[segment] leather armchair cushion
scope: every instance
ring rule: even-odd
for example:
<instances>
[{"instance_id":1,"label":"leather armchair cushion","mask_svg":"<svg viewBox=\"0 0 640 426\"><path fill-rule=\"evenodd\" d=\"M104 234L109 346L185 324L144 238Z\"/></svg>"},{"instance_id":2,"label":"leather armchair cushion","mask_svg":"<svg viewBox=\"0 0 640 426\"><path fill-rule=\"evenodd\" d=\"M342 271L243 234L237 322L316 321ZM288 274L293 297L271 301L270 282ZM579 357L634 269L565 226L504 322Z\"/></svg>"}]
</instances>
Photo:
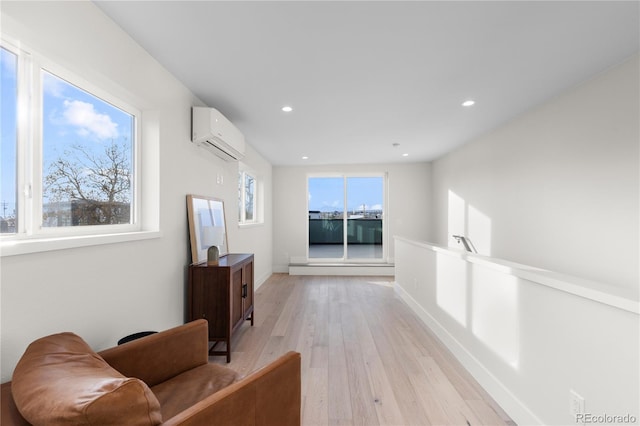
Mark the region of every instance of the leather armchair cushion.
<instances>
[{"instance_id":1,"label":"leather armchair cushion","mask_svg":"<svg viewBox=\"0 0 640 426\"><path fill-rule=\"evenodd\" d=\"M158 425L162 420L159 402L146 384L138 379L125 377L110 366L78 336L72 333L60 333L39 339L30 344L14 370L12 385L12 391L16 405L23 417L32 424L61 425Z\"/></svg>"},{"instance_id":2,"label":"leather armchair cushion","mask_svg":"<svg viewBox=\"0 0 640 426\"><path fill-rule=\"evenodd\" d=\"M209 396L237 381L241 378L234 370L215 364L206 364L194 368L178 375L158 385L150 387L160 402L163 419L167 420L194 405Z\"/></svg>"}]
</instances>

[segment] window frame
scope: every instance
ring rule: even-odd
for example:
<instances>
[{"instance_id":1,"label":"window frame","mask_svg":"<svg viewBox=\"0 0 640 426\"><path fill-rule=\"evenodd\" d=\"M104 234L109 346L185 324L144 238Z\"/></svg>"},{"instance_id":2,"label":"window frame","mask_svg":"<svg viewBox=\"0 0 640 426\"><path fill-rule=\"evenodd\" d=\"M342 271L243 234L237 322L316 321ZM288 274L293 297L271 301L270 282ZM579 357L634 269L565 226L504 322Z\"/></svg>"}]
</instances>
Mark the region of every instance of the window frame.
<instances>
[{"instance_id":1,"label":"window frame","mask_svg":"<svg viewBox=\"0 0 640 426\"><path fill-rule=\"evenodd\" d=\"M116 97L106 91L71 73L65 69L47 60L34 63L34 69L39 75L33 78L39 85L36 98L38 104L33 106L34 113L40 115L33 122L34 129L38 137L34 138L34 151L39 153L40 158L33 157L35 171L33 179L34 187L39 184L37 188L40 195L40 200L33 203L35 208L34 214L33 229L40 229L36 232L46 235L73 235L104 234L118 232L134 232L140 230L140 216L139 212L140 194L140 150L139 146L142 139L139 122L142 116L141 111L127 102ZM131 198L131 223L125 224L91 225L56 227L42 227L43 201L43 182L44 176L42 152L44 147L43 128L43 103L42 74L43 70L71 85L76 87L94 97L117 108L134 117L133 124L132 159L131 164L133 171Z\"/></svg>"},{"instance_id":2,"label":"window frame","mask_svg":"<svg viewBox=\"0 0 640 426\"><path fill-rule=\"evenodd\" d=\"M239 227L245 227L259 225L263 223L262 214L261 201L262 197L260 196L261 190L261 181L259 178L257 173L239 162L239 167L238 171L239 177L239 197L238 204L239 208L238 223ZM246 179L248 175L254 180L253 207L253 220L246 220L246 193L245 189Z\"/></svg>"},{"instance_id":3,"label":"window frame","mask_svg":"<svg viewBox=\"0 0 640 426\"><path fill-rule=\"evenodd\" d=\"M127 92L116 84L97 75L90 75L85 79L55 61L3 35L0 44L3 48L17 56L17 97L16 184L16 232L11 234L0 234L0 255L4 256L141 239L160 237L158 216L147 212L151 204L156 204L158 199L151 184L148 189L153 193L143 197L142 182L148 183L151 176L157 173L159 165L150 164L147 171L142 165L142 146L149 144L147 157L156 159L158 146L153 135L150 143L144 140L142 128L154 128L157 123L152 119L146 123L142 110L126 97ZM50 227L43 227L43 180L45 172L43 162L43 122L44 118L42 76L44 71L133 116L131 163L133 174L131 184L131 222L127 224L116 224Z\"/></svg>"},{"instance_id":4,"label":"window frame","mask_svg":"<svg viewBox=\"0 0 640 426\"><path fill-rule=\"evenodd\" d=\"M348 263L386 263L389 258L389 213L388 215L389 197L388 191L389 185L389 181L388 172L382 171L380 172L323 172L307 173L305 185L306 189L306 211L308 212L310 208L309 201L309 180L312 178L340 178L343 182L343 249L343 257L339 258L332 258L310 257L309 232L309 220L305 220L306 232L306 261L309 263L321 263L332 262L345 264ZM382 257L378 258L354 258L346 256L348 247L347 235L348 213L348 202L347 182L349 178L359 178L361 177L378 177L382 179L383 214L382 221Z\"/></svg>"}]
</instances>

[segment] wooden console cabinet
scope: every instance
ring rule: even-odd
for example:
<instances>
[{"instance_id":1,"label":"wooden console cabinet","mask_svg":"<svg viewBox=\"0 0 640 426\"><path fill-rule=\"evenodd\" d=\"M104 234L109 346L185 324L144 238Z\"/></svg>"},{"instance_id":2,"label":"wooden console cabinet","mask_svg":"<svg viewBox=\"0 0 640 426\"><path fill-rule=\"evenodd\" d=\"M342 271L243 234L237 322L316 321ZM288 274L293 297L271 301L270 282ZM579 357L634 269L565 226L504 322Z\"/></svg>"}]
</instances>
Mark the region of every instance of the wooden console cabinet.
<instances>
[{"instance_id":1,"label":"wooden console cabinet","mask_svg":"<svg viewBox=\"0 0 640 426\"><path fill-rule=\"evenodd\" d=\"M209 266L205 263L189 265L189 271L187 297L187 316L189 321L202 318L207 319L209 326L209 341L214 343L209 352L210 355L226 355L227 362L230 362L231 348L231 339L235 330L242 325L244 321L250 320L252 327L254 320L254 254L229 254L220 258L218 266ZM214 350L219 343L226 343L225 350Z\"/></svg>"}]
</instances>

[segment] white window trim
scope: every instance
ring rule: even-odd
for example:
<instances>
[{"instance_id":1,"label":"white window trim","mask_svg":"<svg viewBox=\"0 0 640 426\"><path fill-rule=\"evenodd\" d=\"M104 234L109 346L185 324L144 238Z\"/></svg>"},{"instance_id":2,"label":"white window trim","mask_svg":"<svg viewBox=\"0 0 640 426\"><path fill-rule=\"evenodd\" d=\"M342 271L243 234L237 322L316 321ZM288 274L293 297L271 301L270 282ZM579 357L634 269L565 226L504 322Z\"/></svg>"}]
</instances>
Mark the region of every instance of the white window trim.
<instances>
[{"instance_id":1,"label":"white window trim","mask_svg":"<svg viewBox=\"0 0 640 426\"><path fill-rule=\"evenodd\" d=\"M9 240L1 242L0 251L1 257L5 257L26 254L66 249L125 242L158 238L162 237L162 232L158 231L139 231L137 232L132 232L112 234L61 237L51 238L37 238L17 240Z\"/></svg>"},{"instance_id":2,"label":"white window trim","mask_svg":"<svg viewBox=\"0 0 640 426\"><path fill-rule=\"evenodd\" d=\"M16 234L0 235L0 257L72 248L158 238L162 236L159 227L159 114L155 111L144 111L132 106L133 102L127 101L126 97L115 97L110 93L128 93L115 83L105 81L103 76L94 76L100 87L56 64L54 60L25 47L3 35L1 46L18 56L18 105L17 188L17 211L18 227ZM133 186L133 223L129 224L50 228L41 227L42 201L30 202L27 197L42 197L41 120L41 68L88 92L94 96L135 115L135 129L136 139L132 160L135 172Z\"/></svg>"},{"instance_id":3,"label":"white window trim","mask_svg":"<svg viewBox=\"0 0 640 426\"><path fill-rule=\"evenodd\" d=\"M263 222L250 222L240 223L239 221L238 226L240 228L249 228L265 226Z\"/></svg>"}]
</instances>

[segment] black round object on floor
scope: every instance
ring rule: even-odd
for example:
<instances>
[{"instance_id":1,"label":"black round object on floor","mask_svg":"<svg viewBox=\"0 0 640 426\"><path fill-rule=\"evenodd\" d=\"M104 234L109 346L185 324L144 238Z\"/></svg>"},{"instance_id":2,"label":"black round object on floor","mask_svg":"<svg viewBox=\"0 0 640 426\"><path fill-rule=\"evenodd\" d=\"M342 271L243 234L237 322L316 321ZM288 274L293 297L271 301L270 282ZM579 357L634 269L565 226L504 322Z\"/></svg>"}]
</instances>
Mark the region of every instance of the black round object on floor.
<instances>
[{"instance_id":1,"label":"black round object on floor","mask_svg":"<svg viewBox=\"0 0 640 426\"><path fill-rule=\"evenodd\" d=\"M154 331L143 331L126 336L120 339L117 344L120 345L140 338L157 333Z\"/></svg>"}]
</instances>

